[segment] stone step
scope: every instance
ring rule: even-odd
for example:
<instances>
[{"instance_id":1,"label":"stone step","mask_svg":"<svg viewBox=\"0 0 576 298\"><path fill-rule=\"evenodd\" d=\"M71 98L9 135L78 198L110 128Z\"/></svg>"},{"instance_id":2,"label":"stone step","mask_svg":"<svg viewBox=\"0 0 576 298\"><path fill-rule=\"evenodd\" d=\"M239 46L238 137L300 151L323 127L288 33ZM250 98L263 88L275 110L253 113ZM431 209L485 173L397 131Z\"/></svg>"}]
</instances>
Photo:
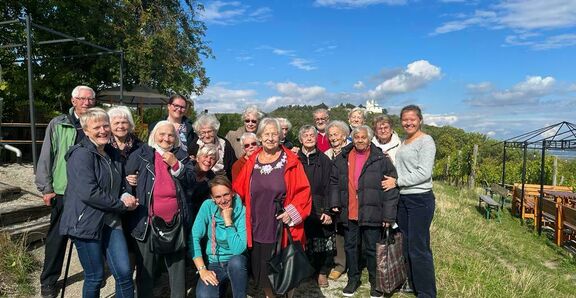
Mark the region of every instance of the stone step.
<instances>
[{"instance_id":1,"label":"stone step","mask_svg":"<svg viewBox=\"0 0 576 298\"><path fill-rule=\"evenodd\" d=\"M22 192L22 189L19 187L0 182L0 203L14 200L18 198Z\"/></svg>"},{"instance_id":2,"label":"stone step","mask_svg":"<svg viewBox=\"0 0 576 298\"><path fill-rule=\"evenodd\" d=\"M9 233L12 239L16 241L23 240L26 245L45 239L50 225L50 215L47 215L37 219L0 228L0 230Z\"/></svg>"},{"instance_id":3,"label":"stone step","mask_svg":"<svg viewBox=\"0 0 576 298\"><path fill-rule=\"evenodd\" d=\"M14 224L21 223L37 219L50 214L51 207L45 205L41 197L35 194L29 193L24 193L16 200L8 202L0 203L0 227L6 227Z\"/></svg>"}]
</instances>

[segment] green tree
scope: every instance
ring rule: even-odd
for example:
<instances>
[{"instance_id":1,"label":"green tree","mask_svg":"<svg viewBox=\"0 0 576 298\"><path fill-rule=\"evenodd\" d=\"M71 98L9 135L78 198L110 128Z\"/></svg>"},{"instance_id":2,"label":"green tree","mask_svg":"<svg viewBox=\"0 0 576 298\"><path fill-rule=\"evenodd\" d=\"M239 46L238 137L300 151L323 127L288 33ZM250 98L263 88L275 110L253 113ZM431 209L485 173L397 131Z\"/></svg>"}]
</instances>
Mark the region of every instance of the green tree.
<instances>
[{"instance_id":1,"label":"green tree","mask_svg":"<svg viewBox=\"0 0 576 298\"><path fill-rule=\"evenodd\" d=\"M174 1L170 0L147 1L127 0L84 0L76 1L54 0L27 0L21 1L9 0L0 2L2 20L16 19L29 12L34 23L77 37L84 37L86 41L111 49L125 51L125 85L148 85L162 92L176 92L186 94L200 94L209 82L202 58L212 58L212 52L204 39L206 26L197 19L196 12L203 8L193 0ZM79 57L77 56L101 51L75 42L61 44L37 45L37 42L62 38L35 28L33 32L34 45L33 50L34 60L34 91L38 101L46 103L49 109L64 111L69 105L70 92L75 85L86 84L99 90L118 84L120 63L117 55L106 55ZM0 60L8 88L0 91L6 102L5 119L15 119L20 114L27 115L20 108L27 99L27 69L25 63L13 63L25 57L26 47L0 50ZM0 26L0 44L26 43L25 32L22 23Z\"/></svg>"}]
</instances>

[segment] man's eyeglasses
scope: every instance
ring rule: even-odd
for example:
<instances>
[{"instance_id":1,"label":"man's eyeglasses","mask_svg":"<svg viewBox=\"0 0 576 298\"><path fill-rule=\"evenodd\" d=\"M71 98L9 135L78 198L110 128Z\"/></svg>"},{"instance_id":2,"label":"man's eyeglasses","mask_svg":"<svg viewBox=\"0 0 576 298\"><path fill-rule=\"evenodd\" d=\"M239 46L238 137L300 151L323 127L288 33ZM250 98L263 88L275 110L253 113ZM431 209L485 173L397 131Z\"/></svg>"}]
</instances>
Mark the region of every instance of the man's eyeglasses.
<instances>
[{"instance_id":1,"label":"man's eyeglasses","mask_svg":"<svg viewBox=\"0 0 576 298\"><path fill-rule=\"evenodd\" d=\"M243 145L245 149L246 149L252 146L257 146L258 144L257 142L253 142L251 143L245 144Z\"/></svg>"},{"instance_id":2,"label":"man's eyeglasses","mask_svg":"<svg viewBox=\"0 0 576 298\"><path fill-rule=\"evenodd\" d=\"M249 119L245 119L244 122L247 123L251 123L255 124L259 121L257 120Z\"/></svg>"},{"instance_id":3,"label":"man's eyeglasses","mask_svg":"<svg viewBox=\"0 0 576 298\"><path fill-rule=\"evenodd\" d=\"M86 101L90 102L95 101L95 98L91 97L73 97L77 100L82 101Z\"/></svg>"},{"instance_id":4,"label":"man's eyeglasses","mask_svg":"<svg viewBox=\"0 0 576 298\"><path fill-rule=\"evenodd\" d=\"M175 104L171 104L174 109L178 109L183 111L187 109L185 108L187 107L179 105Z\"/></svg>"},{"instance_id":5,"label":"man's eyeglasses","mask_svg":"<svg viewBox=\"0 0 576 298\"><path fill-rule=\"evenodd\" d=\"M317 122L322 121L327 121L328 119L328 117L323 117L325 118L317 118L313 119Z\"/></svg>"}]
</instances>

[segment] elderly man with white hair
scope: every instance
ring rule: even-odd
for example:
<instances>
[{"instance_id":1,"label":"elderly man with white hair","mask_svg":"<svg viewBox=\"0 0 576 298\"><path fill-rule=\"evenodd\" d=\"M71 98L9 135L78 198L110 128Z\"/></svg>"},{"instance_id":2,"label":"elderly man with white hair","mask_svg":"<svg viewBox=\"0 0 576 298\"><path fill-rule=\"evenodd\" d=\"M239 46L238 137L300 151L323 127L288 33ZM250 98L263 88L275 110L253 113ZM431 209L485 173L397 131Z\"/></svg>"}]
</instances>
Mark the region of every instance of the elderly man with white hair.
<instances>
[{"instance_id":1,"label":"elderly man with white hair","mask_svg":"<svg viewBox=\"0 0 576 298\"><path fill-rule=\"evenodd\" d=\"M65 155L69 148L83 139L85 135L81 127L79 118L90 108L94 107L96 102L95 93L91 87L79 85L74 88L71 95L72 107L67 114L62 114L52 119L48 125L45 135L37 165L35 181L37 188L43 195L44 204L51 207L50 224L45 243L45 254L43 270L40 276L41 292L42 297L56 297L57 293L56 284L60 275L64 259L65 249L68 238L59 234L58 229L63 208L63 197L67 182L67 177Z\"/></svg>"}]
</instances>

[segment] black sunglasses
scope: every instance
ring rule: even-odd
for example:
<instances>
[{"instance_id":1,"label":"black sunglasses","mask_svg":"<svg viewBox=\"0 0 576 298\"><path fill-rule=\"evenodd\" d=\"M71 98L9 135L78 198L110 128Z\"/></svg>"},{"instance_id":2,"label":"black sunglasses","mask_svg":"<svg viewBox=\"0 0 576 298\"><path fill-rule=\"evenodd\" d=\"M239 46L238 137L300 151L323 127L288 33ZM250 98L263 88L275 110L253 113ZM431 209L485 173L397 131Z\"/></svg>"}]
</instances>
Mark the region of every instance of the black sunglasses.
<instances>
[{"instance_id":1,"label":"black sunglasses","mask_svg":"<svg viewBox=\"0 0 576 298\"><path fill-rule=\"evenodd\" d=\"M258 145L257 142L253 142L251 143L242 145L245 147L243 148L249 148L251 146L256 146Z\"/></svg>"},{"instance_id":2,"label":"black sunglasses","mask_svg":"<svg viewBox=\"0 0 576 298\"><path fill-rule=\"evenodd\" d=\"M259 120L255 120L245 119L244 122L247 123L252 123L256 124L258 121Z\"/></svg>"}]
</instances>

